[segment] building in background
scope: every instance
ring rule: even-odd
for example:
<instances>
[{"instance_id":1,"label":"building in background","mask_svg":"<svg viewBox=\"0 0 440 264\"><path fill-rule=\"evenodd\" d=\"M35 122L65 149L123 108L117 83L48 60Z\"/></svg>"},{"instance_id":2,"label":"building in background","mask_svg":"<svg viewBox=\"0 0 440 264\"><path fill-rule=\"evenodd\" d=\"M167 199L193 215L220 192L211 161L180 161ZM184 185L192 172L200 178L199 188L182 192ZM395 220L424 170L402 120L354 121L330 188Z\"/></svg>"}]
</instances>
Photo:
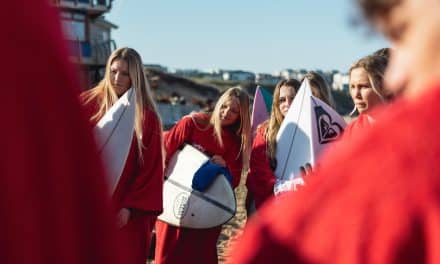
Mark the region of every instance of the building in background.
<instances>
[{"instance_id":1,"label":"building in background","mask_svg":"<svg viewBox=\"0 0 440 264\"><path fill-rule=\"evenodd\" d=\"M256 77L254 73L240 70L234 70L230 71L224 71L223 74L223 80L228 81L255 81L255 77Z\"/></svg>"},{"instance_id":2,"label":"building in background","mask_svg":"<svg viewBox=\"0 0 440 264\"><path fill-rule=\"evenodd\" d=\"M79 66L81 70L81 78L84 85L84 89L89 88L101 80L104 74L106 61L112 51L116 49L116 45L111 36L111 30L118 27L107 20L102 16L111 10L113 0L51 0L52 3L60 9L60 14L63 30L68 44L71 60Z\"/></svg>"},{"instance_id":3,"label":"building in background","mask_svg":"<svg viewBox=\"0 0 440 264\"><path fill-rule=\"evenodd\" d=\"M274 86L282 79L280 76L276 76L271 74L265 73L257 73L255 79L255 83L264 86Z\"/></svg>"},{"instance_id":4,"label":"building in background","mask_svg":"<svg viewBox=\"0 0 440 264\"><path fill-rule=\"evenodd\" d=\"M332 89L337 90L347 93L349 92L349 74L337 73L333 75Z\"/></svg>"}]
</instances>

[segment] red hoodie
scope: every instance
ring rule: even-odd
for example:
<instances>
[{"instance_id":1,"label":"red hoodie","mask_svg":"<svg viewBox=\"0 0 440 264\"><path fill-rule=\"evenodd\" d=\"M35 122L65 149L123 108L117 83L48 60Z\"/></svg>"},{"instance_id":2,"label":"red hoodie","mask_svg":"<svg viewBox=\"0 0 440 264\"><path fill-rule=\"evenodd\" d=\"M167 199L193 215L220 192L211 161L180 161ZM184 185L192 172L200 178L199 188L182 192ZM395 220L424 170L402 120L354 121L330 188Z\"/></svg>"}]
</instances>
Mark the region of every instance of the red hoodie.
<instances>
[{"instance_id":1,"label":"red hoodie","mask_svg":"<svg viewBox=\"0 0 440 264\"><path fill-rule=\"evenodd\" d=\"M60 20L55 12L56 8L48 6L50 1L44 0L16 0L2 2L3 13L0 19L3 37L0 46L3 61L0 66L2 81L2 101L0 108L2 114L2 127L0 134L0 144L2 151L0 155L0 225L1 229L0 250L0 263L33 263L37 264L58 263L70 264L85 263L101 263L106 264L127 263L131 261L125 247L116 236L113 218L110 213L101 165L93 140L92 132L83 116L77 98L78 83L69 64L60 28Z\"/></svg>"}]
</instances>

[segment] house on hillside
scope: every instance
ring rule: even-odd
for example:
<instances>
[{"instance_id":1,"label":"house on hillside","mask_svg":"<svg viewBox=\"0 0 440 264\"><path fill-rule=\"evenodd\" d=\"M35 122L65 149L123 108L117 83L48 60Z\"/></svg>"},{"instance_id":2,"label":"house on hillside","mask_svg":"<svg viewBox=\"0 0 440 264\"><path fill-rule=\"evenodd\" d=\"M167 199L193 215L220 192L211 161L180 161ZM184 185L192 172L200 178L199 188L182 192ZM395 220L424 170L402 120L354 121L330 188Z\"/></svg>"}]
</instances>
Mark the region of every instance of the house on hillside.
<instances>
[{"instance_id":1,"label":"house on hillside","mask_svg":"<svg viewBox=\"0 0 440 264\"><path fill-rule=\"evenodd\" d=\"M256 83L260 85L264 85L275 86L282 78L278 76L275 76L271 74L263 73L259 73L257 74L256 75Z\"/></svg>"},{"instance_id":2,"label":"house on hillside","mask_svg":"<svg viewBox=\"0 0 440 264\"><path fill-rule=\"evenodd\" d=\"M145 72L148 79L155 98L164 129L168 129L184 116L194 111L211 111L215 103L220 95L220 91L216 88L212 86L196 82L192 80L151 68L146 68Z\"/></svg>"},{"instance_id":3,"label":"house on hillside","mask_svg":"<svg viewBox=\"0 0 440 264\"><path fill-rule=\"evenodd\" d=\"M223 74L223 80L230 81L255 81L255 74L251 72L242 71L238 70L239 71L224 71Z\"/></svg>"},{"instance_id":4,"label":"house on hillside","mask_svg":"<svg viewBox=\"0 0 440 264\"><path fill-rule=\"evenodd\" d=\"M347 74L339 73L335 73L333 76L332 88L335 90L336 90L348 93L349 89L349 75Z\"/></svg>"},{"instance_id":5,"label":"house on hillside","mask_svg":"<svg viewBox=\"0 0 440 264\"><path fill-rule=\"evenodd\" d=\"M52 3L60 9L60 13L61 21L65 37L67 41L71 60L75 63L79 65L82 75L81 77L86 88L91 86L99 81L103 77L106 61L112 51L116 49L116 45L111 36L111 30L118 27L107 20L102 15L110 11L113 0L51 0Z\"/></svg>"},{"instance_id":6,"label":"house on hillside","mask_svg":"<svg viewBox=\"0 0 440 264\"><path fill-rule=\"evenodd\" d=\"M168 72L168 68L159 64L144 64L144 68L149 69L151 69L159 71L166 73Z\"/></svg>"}]
</instances>

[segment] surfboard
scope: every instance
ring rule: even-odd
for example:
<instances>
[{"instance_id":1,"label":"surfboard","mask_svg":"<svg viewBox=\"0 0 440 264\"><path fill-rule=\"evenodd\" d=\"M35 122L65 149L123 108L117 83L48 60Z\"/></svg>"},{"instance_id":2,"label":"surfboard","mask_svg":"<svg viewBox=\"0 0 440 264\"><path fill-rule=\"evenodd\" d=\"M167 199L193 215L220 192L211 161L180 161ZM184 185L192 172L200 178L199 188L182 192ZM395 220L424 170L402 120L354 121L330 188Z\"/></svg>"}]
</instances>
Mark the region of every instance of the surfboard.
<instances>
[{"instance_id":1,"label":"surfboard","mask_svg":"<svg viewBox=\"0 0 440 264\"><path fill-rule=\"evenodd\" d=\"M331 147L332 143L340 138L346 124L344 120L335 110L319 99L313 96L310 87L309 81L305 79L293 101L280 127L277 137L277 153L276 151L277 166L275 172L277 179L276 186L284 181L293 179L300 176L300 167L306 164L315 165L323 151Z\"/></svg>"},{"instance_id":2,"label":"surfboard","mask_svg":"<svg viewBox=\"0 0 440 264\"><path fill-rule=\"evenodd\" d=\"M185 145L183 149L175 153L170 160L165 174L166 178L164 185L163 195L164 211L158 218L163 221L173 226L199 229L210 228L222 225L232 218L235 214L236 210L236 202L235 195L231 186L226 177L222 175L218 175L210 186L204 192L200 192L191 188L194 173L210 158L206 155L190 145Z\"/></svg>"},{"instance_id":3,"label":"surfboard","mask_svg":"<svg viewBox=\"0 0 440 264\"><path fill-rule=\"evenodd\" d=\"M99 151L101 155L107 176L107 180L111 193L113 193L125 166L125 164L130 148L133 137L134 130L135 110L136 95L134 89L130 87L105 114L96 125L94 130L97 141Z\"/></svg>"},{"instance_id":4,"label":"surfboard","mask_svg":"<svg viewBox=\"0 0 440 264\"><path fill-rule=\"evenodd\" d=\"M257 86L254 97L253 105L252 110L251 129L252 135L254 138L258 125L259 125L270 117L271 108L272 104L272 96L267 90L260 86Z\"/></svg>"}]
</instances>

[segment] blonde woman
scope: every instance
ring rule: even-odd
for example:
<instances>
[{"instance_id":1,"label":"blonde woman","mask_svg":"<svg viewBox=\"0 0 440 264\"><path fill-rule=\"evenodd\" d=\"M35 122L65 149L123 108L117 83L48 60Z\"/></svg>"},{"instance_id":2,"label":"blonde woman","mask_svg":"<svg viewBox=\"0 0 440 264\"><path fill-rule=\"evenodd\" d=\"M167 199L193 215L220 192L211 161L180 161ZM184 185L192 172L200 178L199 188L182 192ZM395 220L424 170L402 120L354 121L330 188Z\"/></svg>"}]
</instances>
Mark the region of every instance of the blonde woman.
<instances>
[{"instance_id":1,"label":"blonde woman","mask_svg":"<svg viewBox=\"0 0 440 264\"><path fill-rule=\"evenodd\" d=\"M387 57L378 55L369 55L358 60L349 70L349 84L351 97L355 106L354 111L358 111L360 115L344 130L344 138L350 137L354 134L371 126L375 121L374 113L371 111L378 106L387 104L393 98L392 93L384 89L383 79L388 62Z\"/></svg>"},{"instance_id":2,"label":"blonde woman","mask_svg":"<svg viewBox=\"0 0 440 264\"><path fill-rule=\"evenodd\" d=\"M94 126L108 110L129 88L133 88L136 96L134 135L124 169L112 197L113 206L117 215L117 224L130 247L136 255L137 263L145 263L147 259L147 250L150 246L151 233L157 216L162 212L163 161L162 151L161 122L151 95L150 89L143 71L143 65L140 55L132 48L120 48L113 52L108 60L104 79L94 88L81 94L81 98L90 121Z\"/></svg>"},{"instance_id":3,"label":"blonde woman","mask_svg":"<svg viewBox=\"0 0 440 264\"><path fill-rule=\"evenodd\" d=\"M281 80L276 86L274 92L272 106L272 111L269 119L264 122L257 128L257 132L253 142L250 161L250 168L246 184L248 191L247 204L254 203L257 210L268 198L273 197L273 191L276 178L274 172L276 165L276 137L281 124L300 86L300 82L295 79Z\"/></svg>"},{"instance_id":4,"label":"blonde woman","mask_svg":"<svg viewBox=\"0 0 440 264\"><path fill-rule=\"evenodd\" d=\"M247 172L250 148L250 120L249 97L245 91L238 87L228 89L219 99L212 113L199 113L184 117L168 132L165 139L166 159L166 164L176 151L185 144L190 144L210 156L212 162L226 167L232 175L232 184L234 188L239 184L242 171ZM175 227L159 220L156 224L156 236L157 242L156 246L155 259L155 264L164 263L218 263L216 245L222 226L206 229L192 229Z\"/></svg>"}]
</instances>

